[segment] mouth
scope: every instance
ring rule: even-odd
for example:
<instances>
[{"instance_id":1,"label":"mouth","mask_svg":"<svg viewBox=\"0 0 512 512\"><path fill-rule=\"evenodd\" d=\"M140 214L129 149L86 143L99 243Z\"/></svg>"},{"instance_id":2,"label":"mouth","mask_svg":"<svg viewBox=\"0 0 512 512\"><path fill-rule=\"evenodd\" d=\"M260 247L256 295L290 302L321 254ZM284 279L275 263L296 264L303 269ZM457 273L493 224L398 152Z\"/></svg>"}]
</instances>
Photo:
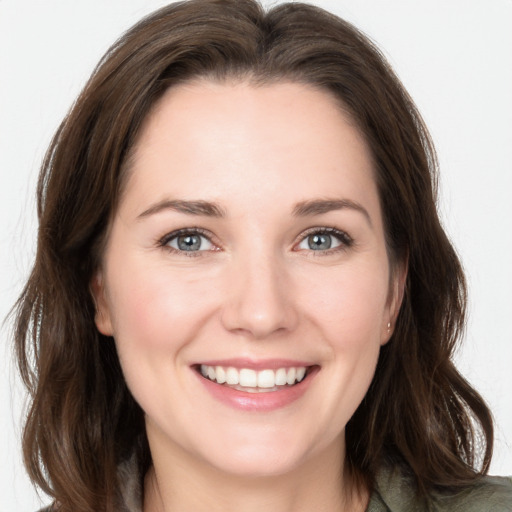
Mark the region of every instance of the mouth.
<instances>
[{"instance_id":1,"label":"mouth","mask_svg":"<svg viewBox=\"0 0 512 512\"><path fill-rule=\"evenodd\" d=\"M246 393L269 393L283 391L296 387L307 379L319 369L318 365L302 365L273 368L264 368L258 369L221 365L197 364L194 368L204 379L223 387Z\"/></svg>"},{"instance_id":2,"label":"mouth","mask_svg":"<svg viewBox=\"0 0 512 512\"><path fill-rule=\"evenodd\" d=\"M250 393L266 393L279 390L286 386L294 386L305 378L309 367L305 366L272 369L268 368L261 370L254 370L250 368L235 368L232 366L211 366L203 364L198 367L200 372L203 377L219 384Z\"/></svg>"}]
</instances>

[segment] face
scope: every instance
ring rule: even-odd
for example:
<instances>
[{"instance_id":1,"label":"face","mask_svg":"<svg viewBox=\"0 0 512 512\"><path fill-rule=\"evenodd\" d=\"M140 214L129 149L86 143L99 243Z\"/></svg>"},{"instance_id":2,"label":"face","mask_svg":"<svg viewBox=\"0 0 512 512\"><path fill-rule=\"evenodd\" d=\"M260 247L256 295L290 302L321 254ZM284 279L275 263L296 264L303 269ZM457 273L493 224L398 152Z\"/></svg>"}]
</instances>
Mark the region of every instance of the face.
<instances>
[{"instance_id":1,"label":"face","mask_svg":"<svg viewBox=\"0 0 512 512\"><path fill-rule=\"evenodd\" d=\"M304 85L284 83L258 87L247 84L200 81L171 88L146 121L135 151L128 181L110 230L102 265L92 283L98 308L96 322L100 331L114 337L125 377L132 394L145 412L151 449L236 474L263 475L286 473L325 453L343 453L345 426L363 398L372 380L381 345L388 340L400 300L399 271L391 279L378 195L369 151L362 136L329 94Z\"/></svg>"}]
</instances>

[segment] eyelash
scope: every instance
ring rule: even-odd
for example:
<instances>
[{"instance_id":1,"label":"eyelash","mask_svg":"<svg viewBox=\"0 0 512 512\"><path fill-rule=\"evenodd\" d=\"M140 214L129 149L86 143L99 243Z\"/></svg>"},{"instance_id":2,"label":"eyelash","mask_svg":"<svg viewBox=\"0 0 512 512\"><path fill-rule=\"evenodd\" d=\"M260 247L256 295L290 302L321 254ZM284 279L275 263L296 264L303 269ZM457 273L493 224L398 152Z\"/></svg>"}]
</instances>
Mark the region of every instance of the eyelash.
<instances>
[{"instance_id":1,"label":"eyelash","mask_svg":"<svg viewBox=\"0 0 512 512\"><path fill-rule=\"evenodd\" d=\"M324 250L316 250L310 249L309 252L316 256L325 256L346 250L354 245L354 241L347 233L332 227L314 227L308 229L299 236L294 244L295 247L312 235L329 235L335 237L340 244L338 247L331 248ZM171 241L181 236L200 236L205 238L213 245L217 247L214 251L218 250L218 246L213 240L212 234L208 231L201 228L193 227L195 228L185 228L177 230L167 234L158 240L157 245L173 253L183 255L187 257L196 257L200 256L205 252L211 252L211 250L193 251L189 251L179 250L169 246Z\"/></svg>"},{"instance_id":2,"label":"eyelash","mask_svg":"<svg viewBox=\"0 0 512 512\"><path fill-rule=\"evenodd\" d=\"M201 228L194 227L192 228L185 228L174 231L165 235L159 240L157 245L167 250L172 253L183 255L187 257L196 257L201 256L203 252L209 252L207 251L184 251L173 248L168 245L171 241L181 236L200 236L206 238L213 246L218 246L212 241L213 237L211 233Z\"/></svg>"},{"instance_id":3,"label":"eyelash","mask_svg":"<svg viewBox=\"0 0 512 512\"><path fill-rule=\"evenodd\" d=\"M294 245L295 246L304 241L311 235L330 235L337 239L340 244L338 247L331 248L324 250L317 250L317 251L310 249L309 251L313 257L322 256L326 256L345 251L354 245L354 240L345 232L332 227L313 227L302 233Z\"/></svg>"}]
</instances>

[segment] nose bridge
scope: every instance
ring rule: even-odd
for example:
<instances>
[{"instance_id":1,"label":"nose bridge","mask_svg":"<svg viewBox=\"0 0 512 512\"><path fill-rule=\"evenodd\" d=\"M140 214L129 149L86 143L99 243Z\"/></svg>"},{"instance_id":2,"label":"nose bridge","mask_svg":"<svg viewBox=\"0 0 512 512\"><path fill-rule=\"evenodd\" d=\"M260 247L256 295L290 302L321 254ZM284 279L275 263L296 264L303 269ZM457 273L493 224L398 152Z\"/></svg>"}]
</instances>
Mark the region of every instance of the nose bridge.
<instances>
[{"instance_id":1,"label":"nose bridge","mask_svg":"<svg viewBox=\"0 0 512 512\"><path fill-rule=\"evenodd\" d=\"M296 324L297 318L292 299L288 292L289 277L283 259L273 254L270 249L256 250L245 251L235 257L230 268L229 290L228 297L224 305L223 317L224 325L228 330L243 332L255 338L264 338L278 331L292 330Z\"/></svg>"}]
</instances>

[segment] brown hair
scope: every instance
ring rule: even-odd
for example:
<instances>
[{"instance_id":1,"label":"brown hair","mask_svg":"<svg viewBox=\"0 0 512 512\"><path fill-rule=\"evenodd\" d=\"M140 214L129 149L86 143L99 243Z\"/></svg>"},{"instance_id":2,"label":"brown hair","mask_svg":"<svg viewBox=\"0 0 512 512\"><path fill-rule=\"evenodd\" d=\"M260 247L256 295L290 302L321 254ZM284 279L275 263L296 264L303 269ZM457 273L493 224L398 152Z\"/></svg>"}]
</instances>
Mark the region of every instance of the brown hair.
<instances>
[{"instance_id":1,"label":"brown hair","mask_svg":"<svg viewBox=\"0 0 512 512\"><path fill-rule=\"evenodd\" d=\"M16 348L21 374L32 396L23 438L25 462L32 480L59 503L63 511L114 511L118 463L136 449L143 473L150 464L143 414L125 385L113 341L97 332L94 322L95 309L89 287L120 192L125 164L144 119L166 89L180 82L201 76L217 80L244 78L252 82L295 81L331 91L358 125L372 151L391 260L409 262L404 300L391 341L383 347L370 390L346 428L349 467L370 487L381 464L400 465L414 476L420 493L468 485L488 469L492 451L493 429L490 413L483 400L455 369L451 358L464 326L466 290L460 263L440 224L436 210L436 159L431 139L411 99L376 47L352 25L318 8L298 3L280 5L266 12L254 0L194 0L169 5L136 24L107 52L56 134L45 157L38 185L39 232L36 263L16 307Z\"/></svg>"}]
</instances>

